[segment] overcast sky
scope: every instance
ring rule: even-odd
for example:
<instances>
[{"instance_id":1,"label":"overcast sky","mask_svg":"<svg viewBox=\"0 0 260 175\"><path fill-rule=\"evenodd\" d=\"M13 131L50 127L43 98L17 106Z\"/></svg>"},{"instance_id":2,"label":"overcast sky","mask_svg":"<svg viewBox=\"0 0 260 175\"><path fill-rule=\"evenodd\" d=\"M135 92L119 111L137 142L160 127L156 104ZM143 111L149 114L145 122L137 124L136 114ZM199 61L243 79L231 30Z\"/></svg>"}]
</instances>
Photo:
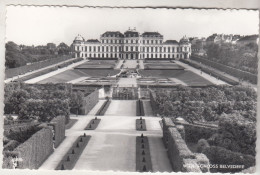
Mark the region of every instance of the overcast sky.
<instances>
[{"instance_id":1,"label":"overcast sky","mask_svg":"<svg viewBox=\"0 0 260 175\"><path fill-rule=\"evenodd\" d=\"M116 31L125 32L129 27L133 28L136 27L137 31L141 33L145 31L157 31L163 35L165 40L170 39L178 40L185 35L189 37L206 37L214 33L235 34L247 35L258 34L258 11L236 10L209 10L179 9L121 9L101 8L103 9L93 8L63 7L43 7L9 6L7 9L6 41L13 41L18 44L33 45L45 45L46 43L53 42L57 44L64 42L70 46L76 35L80 34L86 39L99 39L100 35L107 31Z\"/></svg>"}]
</instances>

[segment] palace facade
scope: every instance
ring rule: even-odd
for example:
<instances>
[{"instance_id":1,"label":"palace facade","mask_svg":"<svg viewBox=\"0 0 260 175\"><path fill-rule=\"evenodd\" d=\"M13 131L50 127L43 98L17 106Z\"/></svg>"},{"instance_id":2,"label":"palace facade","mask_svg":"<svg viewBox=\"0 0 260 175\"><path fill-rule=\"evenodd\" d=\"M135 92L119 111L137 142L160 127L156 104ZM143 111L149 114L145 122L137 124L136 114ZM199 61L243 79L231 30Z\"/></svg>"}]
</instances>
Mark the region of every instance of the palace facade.
<instances>
[{"instance_id":1,"label":"palace facade","mask_svg":"<svg viewBox=\"0 0 260 175\"><path fill-rule=\"evenodd\" d=\"M104 58L133 59L137 59L156 58L161 59L168 58L183 58L185 59L190 58L191 52L191 44L188 38L184 37L178 42L175 40L163 40L163 35L157 32L145 32L141 34L134 29L130 29L123 34L118 31L108 31L100 36L100 40L94 39L85 40L82 36L78 35L75 39L72 44L72 49L75 57L81 57L86 59L91 58Z\"/></svg>"}]
</instances>

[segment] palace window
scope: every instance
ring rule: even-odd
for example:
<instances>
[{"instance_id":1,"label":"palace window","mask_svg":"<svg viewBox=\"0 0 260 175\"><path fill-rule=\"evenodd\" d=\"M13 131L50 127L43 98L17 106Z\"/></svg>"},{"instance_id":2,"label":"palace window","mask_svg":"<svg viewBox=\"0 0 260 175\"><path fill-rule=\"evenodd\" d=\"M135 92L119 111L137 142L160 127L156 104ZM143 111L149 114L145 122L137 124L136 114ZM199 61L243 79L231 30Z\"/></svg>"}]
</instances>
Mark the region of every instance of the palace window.
<instances>
[{"instance_id":1,"label":"palace window","mask_svg":"<svg viewBox=\"0 0 260 175\"><path fill-rule=\"evenodd\" d=\"M170 47L168 47L168 52L170 52Z\"/></svg>"},{"instance_id":2,"label":"palace window","mask_svg":"<svg viewBox=\"0 0 260 175\"><path fill-rule=\"evenodd\" d=\"M93 46L93 49L95 53L96 51L96 46Z\"/></svg>"},{"instance_id":3,"label":"palace window","mask_svg":"<svg viewBox=\"0 0 260 175\"><path fill-rule=\"evenodd\" d=\"M85 46L85 50L87 53L87 46Z\"/></svg>"},{"instance_id":4,"label":"palace window","mask_svg":"<svg viewBox=\"0 0 260 175\"><path fill-rule=\"evenodd\" d=\"M89 48L90 53L92 50L90 45Z\"/></svg>"},{"instance_id":5,"label":"palace window","mask_svg":"<svg viewBox=\"0 0 260 175\"><path fill-rule=\"evenodd\" d=\"M136 51L138 51L138 46L136 46Z\"/></svg>"},{"instance_id":6,"label":"palace window","mask_svg":"<svg viewBox=\"0 0 260 175\"><path fill-rule=\"evenodd\" d=\"M153 47L151 47L151 52L153 52Z\"/></svg>"},{"instance_id":7,"label":"palace window","mask_svg":"<svg viewBox=\"0 0 260 175\"><path fill-rule=\"evenodd\" d=\"M175 52L175 49L176 48L172 47L172 52Z\"/></svg>"},{"instance_id":8,"label":"palace window","mask_svg":"<svg viewBox=\"0 0 260 175\"><path fill-rule=\"evenodd\" d=\"M131 46L131 51L133 51L133 46Z\"/></svg>"},{"instance_id":9,"label":"palace window","mask_svg":"<svg viewBox=\"0 0 260 175\"><path fill-rule=\"evenodd\" d=\"M110 49L111 49L110 52L113 52L113 46L111 46Z\"/></svg>"},{"instance_id":10,"label":"palace window","mask_svg":"<svg viewBox=\"0 0 260 175\"><path fill-rule=\"evenodd\" d=\"M102 46L102 52L104 52L104 46Z\"/></svg>"}]
</instances>

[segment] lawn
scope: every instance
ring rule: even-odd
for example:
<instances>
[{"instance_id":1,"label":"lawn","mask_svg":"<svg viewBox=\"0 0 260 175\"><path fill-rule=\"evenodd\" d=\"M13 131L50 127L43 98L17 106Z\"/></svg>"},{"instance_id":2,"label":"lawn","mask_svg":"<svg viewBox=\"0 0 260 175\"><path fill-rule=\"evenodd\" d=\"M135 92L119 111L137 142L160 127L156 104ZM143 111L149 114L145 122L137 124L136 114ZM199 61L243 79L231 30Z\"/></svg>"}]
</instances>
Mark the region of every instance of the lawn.
<instances>
[{"instance_id":1,"label":"lawn","mask_svg":"<svg viewBox=\"0 0 260 175\"><path fill-rule=\"evenodd\" d=\"M112 69L116 66L117 62L118 61L112 60L91 60L87 62L76 67L74 68L77 69Z\"/></svg>"},{"instance_id":2,"label":"lawn","mask_svg":"<svg viewBox=\"0 0 260 175\"><path fill-rule=\"evenodd\" d=\"M161 61L145 61L144 64L144 69L151 70L157 69L166 70L170 69L171 71L171 69L176 70L183 70L185 69L181 66L171 61L159 60Z\"/></svg>"},{"instance_id":3,"label":"lawn","mask_svg":"<svg viewBox=\"0 0 260 175\"><path fill-rule=\"evenodd\" d=\"M139 72L143 77L160 78L175 78L185 83L189 86L209 85L212 85L212 83L204 78L190 71L186 70L139 70Z\"/></svg>"},{"instance_id":4,"label":"lawn","mask_svg":"<svg viewBox=\"0 0 260 175\"><path fill-rule=\"evenodd\" d=\"M146 63L144 64L144 68L149 70L158 69L162 69L160 70L164 69L168 70L168 69L172 70L170 69L177 70L183 70L185 69L181 66L177 64L169 62L170 63L165 62L161 63L163 62L158 62L156 63Z\"/></svg>"},{"instance_id":5,"label":"lawn","mask_svg":"<svg viewBox=\"0 0 260 175\"><path fill-rule=\"evenodd\" d=\"M110 76L118 74L120 71L121 70L105 69L76 69L72 70L68 70L61 73L48 78L41 81L38 83L65 83L72 80L82 77L105 77L110 75Z\"/></svg>"}]
</instances>

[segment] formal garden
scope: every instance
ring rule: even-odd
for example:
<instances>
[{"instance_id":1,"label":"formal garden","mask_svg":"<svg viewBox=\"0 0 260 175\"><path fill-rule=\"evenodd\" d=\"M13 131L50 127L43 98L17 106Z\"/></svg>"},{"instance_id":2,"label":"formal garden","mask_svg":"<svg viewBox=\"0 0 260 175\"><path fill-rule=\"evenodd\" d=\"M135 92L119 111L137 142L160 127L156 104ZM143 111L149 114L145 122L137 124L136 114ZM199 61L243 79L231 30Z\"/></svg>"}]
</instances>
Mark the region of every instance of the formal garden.
<instances>
[{"instance_id":1,"label":"formal garden","mask_svg":"<svg viewBox=\"0 0 260 175\"><path fill-rule=\"evenodd\" d=\"M190 149L196 153L202 153L206 155L211 164L220 164L243 165L243 169L249 168L255 165L255 157L256 153L255 149L256 145L256 101L257 95L255 91L249 87L237 86L215 86L203 88L199 88L183 87L181 86L174 89L153 89L151 92L151 101L154 112L153 114L171 118L174 122L180 118L181 118L188 123L183 123L185 135L185 140ZM242 170L240 169L227 169L219 167L214 167L209 171L214 172L237 172Z\"/></svg>"}]
</instances>

